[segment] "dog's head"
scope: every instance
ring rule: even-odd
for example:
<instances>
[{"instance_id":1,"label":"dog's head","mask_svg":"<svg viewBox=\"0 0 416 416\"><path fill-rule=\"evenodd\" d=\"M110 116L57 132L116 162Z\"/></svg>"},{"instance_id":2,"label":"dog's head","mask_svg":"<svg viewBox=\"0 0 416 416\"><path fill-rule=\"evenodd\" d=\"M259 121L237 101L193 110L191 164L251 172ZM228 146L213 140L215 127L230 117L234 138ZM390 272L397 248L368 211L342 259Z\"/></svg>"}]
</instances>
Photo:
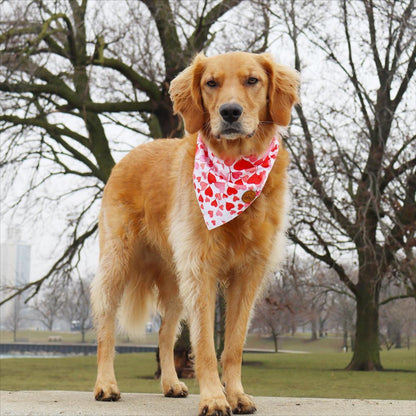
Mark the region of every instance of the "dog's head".
<instances>
[{"instance_id":1,"label":"dog's head","mask_svg":"<svg viewBox=\"0 0 416 416\"><path fill-rule=\"evenodd\" d=\"M197 55L191 65L182 72L172 81L170 90L174 111L181 114L185 122L185 127L189 134L202 130L207 138L229 141L250 139L255 136L264 135L264 131L274 125L287 126L290 121L291 108L298 99L298 88L299 80L297 72L284 66L276 64L270 54L255 54L240 52L234 52L207 58L202 54Z\"/></svg>"}]
</instances>

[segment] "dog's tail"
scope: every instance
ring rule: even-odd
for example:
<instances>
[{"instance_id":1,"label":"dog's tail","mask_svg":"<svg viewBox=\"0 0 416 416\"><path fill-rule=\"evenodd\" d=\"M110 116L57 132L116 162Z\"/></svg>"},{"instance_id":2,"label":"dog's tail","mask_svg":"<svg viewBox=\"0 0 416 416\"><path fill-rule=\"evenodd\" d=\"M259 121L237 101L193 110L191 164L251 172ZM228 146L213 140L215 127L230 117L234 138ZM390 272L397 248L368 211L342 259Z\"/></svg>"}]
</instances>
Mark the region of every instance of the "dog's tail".
<instances>
[{"instance_id":1,"label":"dog's tail","mask_svg":"<svg viewBox=\"0 0 416 416\"><path fill-rule=\"evenodd\" d=\"M148 321L151 314L155 309L155 289L147 282L143 279L138 278L134 279L130 279L126 284L118 312L118 320L121 332L131 338L136 338L143 335L146 322Z\"/></svg>"}]
</instances>

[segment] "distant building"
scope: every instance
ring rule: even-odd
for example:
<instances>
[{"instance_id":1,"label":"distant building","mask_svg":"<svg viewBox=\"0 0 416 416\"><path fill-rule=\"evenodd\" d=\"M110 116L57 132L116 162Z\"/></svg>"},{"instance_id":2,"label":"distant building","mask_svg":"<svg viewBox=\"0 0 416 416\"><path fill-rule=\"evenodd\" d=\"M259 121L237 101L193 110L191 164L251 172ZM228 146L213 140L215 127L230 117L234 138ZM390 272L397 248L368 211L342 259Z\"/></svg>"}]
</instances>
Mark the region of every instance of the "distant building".
<instances>
[{"instance_id":1,"label":"distant building","mask_svg":"<svg viewBox=\"0 0 416 416\"><path fill-rule=\"evenodd\" d=\"M3 299L10 293L12 288L16 287L20 287L30 282L30 245L21 241L21 232L19 228L15 227L10 227L8 231L7 241L0 245L0 298ZM13 325L11 321L14 320L16 325L16 320L21 320L22 316L19 317L11 315L23 315L25 307L19 298L15 301L11 301L0 307L0 324L2 328L8 328Z\"/></svg>"}]
</instances>

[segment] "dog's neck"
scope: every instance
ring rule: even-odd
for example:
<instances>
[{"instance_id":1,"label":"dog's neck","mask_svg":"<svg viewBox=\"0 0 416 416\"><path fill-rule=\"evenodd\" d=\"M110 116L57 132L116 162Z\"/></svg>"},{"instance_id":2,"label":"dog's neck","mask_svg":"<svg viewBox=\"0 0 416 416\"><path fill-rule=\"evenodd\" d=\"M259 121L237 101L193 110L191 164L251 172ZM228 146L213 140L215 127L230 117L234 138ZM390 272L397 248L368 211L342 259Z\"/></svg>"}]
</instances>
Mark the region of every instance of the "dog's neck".
<instances>
[{"instance_id":1,"label":"dog's neck","mask_svg":"<svg viewBox=\"0 0 416 416\"><path fill-rule=\"evenodd\" d=\"M207 227L210 230L220 226L234 219L247 209L261 193L275 162L279 149L280 144L278 138L274 137L265 153L259 157L252 155L248 157L241 156L236 159L221 159L215 156L199 134L197 138L193 177L193 181L197 200Z\"/></svg>"},{"instance_id":2,"label":"dog's neck","mask_svg":"<svg viewBox=\"0 0 416 416\"><path fill-rule=\"evenodd\" d=\"M243 137L230 140L222 137L217 138L209 131L205 130L200 132L205 142L212 152L218 157L223 160L228 159L234 160L241 157L256 156L258 157L264 154L270 145L273 137L280 137L279 130L274 124L260 124L252 137Z\"/></svg>"}]
</instances>

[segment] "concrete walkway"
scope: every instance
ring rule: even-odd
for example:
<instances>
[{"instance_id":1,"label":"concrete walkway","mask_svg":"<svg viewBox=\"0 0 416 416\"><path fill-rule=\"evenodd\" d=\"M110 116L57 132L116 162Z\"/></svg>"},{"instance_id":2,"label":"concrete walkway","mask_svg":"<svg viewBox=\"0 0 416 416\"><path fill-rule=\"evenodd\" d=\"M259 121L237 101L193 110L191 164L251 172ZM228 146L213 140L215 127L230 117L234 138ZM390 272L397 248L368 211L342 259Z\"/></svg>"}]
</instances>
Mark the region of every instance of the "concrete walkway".
<instances>
[{"instance_id":1,"label":"concrete walkway","mask_svg":"<svg viewBox=\"0 0 416 416\"><path fill-rule=\"evenodd\" d=\"M97 416L127 416L131 415L140 416L196 416L198 408L198 395L192 395L185 399L178 399L166 398L161 395L128 393L122 394L122 399L118 402L96 402L90 392L38 391L27 391L13 392L1 391L0 396L0 414L16 416L32 415L47 416L66 415ZM325 399L261 397L256 397L257 416L416 416L416 401L367 400Z\"/></svg>"}]
</instances>

